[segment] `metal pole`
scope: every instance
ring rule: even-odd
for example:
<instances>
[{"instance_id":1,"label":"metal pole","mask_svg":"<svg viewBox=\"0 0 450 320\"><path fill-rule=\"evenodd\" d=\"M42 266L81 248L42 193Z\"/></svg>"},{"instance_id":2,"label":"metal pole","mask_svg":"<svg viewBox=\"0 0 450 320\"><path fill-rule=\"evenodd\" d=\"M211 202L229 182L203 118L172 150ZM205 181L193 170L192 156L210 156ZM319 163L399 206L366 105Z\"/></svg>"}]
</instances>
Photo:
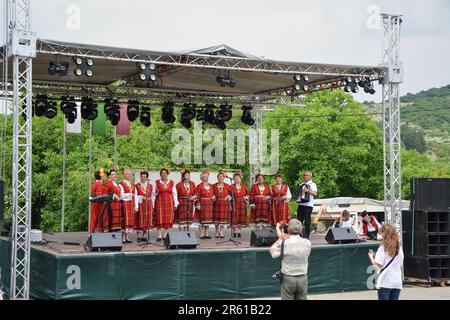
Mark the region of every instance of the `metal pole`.
<instances>
[{"instance_id":1,"label":"metal pole","mask_svg":"<svg viewBox=\"0 0 450 320\"><path fill-rule=\"evenodd\" d=\"M262 173L263 157L263 112L259 106L253 110L253 115L255 122L253 126L250 130L249 141L249 160L250 164L249 167L250 171L249 178L250 186L255 182L255 178L258 173Z\"/></svg>"},{"instance_id":2,"label":"metal pole","mask_svg":"<svg viewBox=\"0 0 450 320\"><path fill-rule=\"evenodd\" d=\"M91 194L92 178L92 130L93 124L92 126L92 121L89 121L89 188L88 192L89 196ZM88 222L88 233L91 229L91 224L90 226L92 210L90 203L88 202L89 213Z\"/></svg>"},{"instance_id":3,"label":"metal pole","mask_svg":"<svg viewBox=\"0 0 450 320\"><path fill-rule=\"evenodd\" d=\"M65 193L66 173L66 167L67 151L66 147L67 141L66 127L67 129L66 120L65 118L64 120L64 124L63 143L63 159L62 180L62 195L61 216L61 233L64 233L65 212Z\"/></svg>"},{"instance_id":4,"label":"metal pole","mask_svg":"<svg viewBox=\"0 0 450 320\"><path fill-rule=\"evenodd\" d=\"M118 158L117 141L117 128L118 127L114 126L114 169L118 170Z\"/></svg>"}]
</instances>

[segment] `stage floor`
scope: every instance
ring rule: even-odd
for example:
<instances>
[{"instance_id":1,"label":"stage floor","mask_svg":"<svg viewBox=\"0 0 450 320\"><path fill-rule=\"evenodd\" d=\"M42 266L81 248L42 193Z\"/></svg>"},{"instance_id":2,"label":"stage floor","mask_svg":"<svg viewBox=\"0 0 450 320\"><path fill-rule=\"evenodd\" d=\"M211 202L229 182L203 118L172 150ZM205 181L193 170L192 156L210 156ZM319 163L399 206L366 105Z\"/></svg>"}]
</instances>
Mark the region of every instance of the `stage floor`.
<instances>
[{"instance_id":1,"label":"stage floor","mask_svg":"<svg viewBox=\"0 0 450 320\"><path fill-rule=\"evenodd\" d=\"M48 243L44 245L38 244L33 244L33 248L38 248L45 251L57 254L77 254L86 252L84 245L88 238L88 232L65 232L67 233L44 234L43 237ZM236 246L232 241L227 241L230 237L230 229L225 229L225 239L218 239L214 238L215 233L214 228L210 229L209 235L213 239L198 239L199 232L195 226L189 229L197 233L198 245L197 249L190 249L193 250L220 249L251 248L250 243L250 239L252 228L248 228L242 229L242 237L232 239L242 243ZM162 243L156 241L157 235L157 231L153 229L150 233L150 244L147 245L143 242L137 242L136 237L136 233L130 234L130 240L134 243L125 243L122 248L122 252L162 251L167 250ZM310 239L312 246L318 246L329 245L325 240L325 234L312 233ZM179 229L172 229L175 231Z\"/></svg>"}]
</instances>

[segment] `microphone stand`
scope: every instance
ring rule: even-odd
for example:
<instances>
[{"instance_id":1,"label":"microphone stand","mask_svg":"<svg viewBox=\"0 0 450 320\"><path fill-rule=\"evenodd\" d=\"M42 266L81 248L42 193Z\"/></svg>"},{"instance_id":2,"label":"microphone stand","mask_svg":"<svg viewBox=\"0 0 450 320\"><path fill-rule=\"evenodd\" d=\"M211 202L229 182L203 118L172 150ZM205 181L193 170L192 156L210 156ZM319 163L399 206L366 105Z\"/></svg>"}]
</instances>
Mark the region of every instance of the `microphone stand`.
<instances>
[{"instance_id":1,"label":"microphone stand","mask_svg":"<svg viewBox=\"0 0 450 320\"><path fill-rule=\"evenodd\" d=\"M235 201L234 196L232 191L230 189L230 193L229 194L231 198L232 205L232 209L230 213L230 227L231 229L230 234L230 238L227 240L215 243L217 244L217 245L229 242L232 242L235 246L239 246L240 242L236 240L232 239L233 227L233 216L235 212Z\"/></svg>"},{"instance_id":2,"label":"microphone stand","mask_svg":"<svg viewBox=\"0 0 450 320\"><path fill-rule=\"evenodd\" d=\"M149 184L148 182L147 187L145 200L146 206L146 212L147 234L147 238L145 242L139 245L140 247L141 245L143 250L148 245L154 245L161 246L157 244L152 244L150 241L150 236L149 217L149 213L148 194L148 190Z\"/></svg>"}]
</instances>

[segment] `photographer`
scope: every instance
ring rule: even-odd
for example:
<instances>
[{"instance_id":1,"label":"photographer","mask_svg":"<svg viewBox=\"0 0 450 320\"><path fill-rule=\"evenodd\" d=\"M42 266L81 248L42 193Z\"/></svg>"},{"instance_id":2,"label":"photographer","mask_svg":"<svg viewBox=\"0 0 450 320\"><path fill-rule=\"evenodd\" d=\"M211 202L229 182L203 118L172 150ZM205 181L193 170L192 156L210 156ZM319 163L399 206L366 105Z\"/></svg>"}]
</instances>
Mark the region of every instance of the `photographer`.
<instances>
[{"instance_id":1,"label":"photographer","mask_svg":"<svg viewBox=\"0 0 450 320\"><path fill-rule=\"evenodd\" d=\"M278 223L276 228L279 239L274 243L270 249L271 256L274 258L282 257L281 280L281 300L307 300L308 279L307 275L308 265L308 260L311 249L311 243L308 239L303 239L300 235L302 231L302 225L300 221L296 219L292 219L287 226L287 234Z\"/></svg>"}]
</instances>

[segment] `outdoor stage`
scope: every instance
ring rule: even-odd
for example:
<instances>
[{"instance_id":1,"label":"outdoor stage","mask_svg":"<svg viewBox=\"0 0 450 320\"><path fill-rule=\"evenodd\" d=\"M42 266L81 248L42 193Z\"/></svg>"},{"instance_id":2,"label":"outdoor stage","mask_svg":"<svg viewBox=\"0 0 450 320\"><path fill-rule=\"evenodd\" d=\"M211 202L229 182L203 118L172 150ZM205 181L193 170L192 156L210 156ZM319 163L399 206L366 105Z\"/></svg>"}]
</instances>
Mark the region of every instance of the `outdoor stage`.
<instances>
[{"instance_id":1,"label":"outdoor stage","mask_svg":"<svg viewBox=\"0 0 450 320\"><path fill-rule=\"evenodd\" d=\"M87 233L46 234L44 238L50 242L46 245L32 245L31 257L30 297L34 299L242 299L280 296L280 285L270 277L280 268L280 260L271 258L268 247L260 248L249 247L251 229L245 229L239 247L230 242L222 244L216 243L228 239L199 240L198 249L182 250L168 250L155 241L157 233L151 232L152 245L141 246L137 243L125 244L121 252L105 252L95 253L85 251L83 245L87 239ZM311 240L313 244L309 267L309 293L325 293L367 289L367 280L373 271L367 271L370 264L367 255L369 249L377 250L378 242L371 242L341 245L330 245L325 243L324 234L313 234ZM8 292L10 275L10 260L11 245L7 238L0 238L0 282ZM62 242L79 242L81 245L66 245ZM229 235L228 229L225 235Z\"/></svg>"}]
</instances>

